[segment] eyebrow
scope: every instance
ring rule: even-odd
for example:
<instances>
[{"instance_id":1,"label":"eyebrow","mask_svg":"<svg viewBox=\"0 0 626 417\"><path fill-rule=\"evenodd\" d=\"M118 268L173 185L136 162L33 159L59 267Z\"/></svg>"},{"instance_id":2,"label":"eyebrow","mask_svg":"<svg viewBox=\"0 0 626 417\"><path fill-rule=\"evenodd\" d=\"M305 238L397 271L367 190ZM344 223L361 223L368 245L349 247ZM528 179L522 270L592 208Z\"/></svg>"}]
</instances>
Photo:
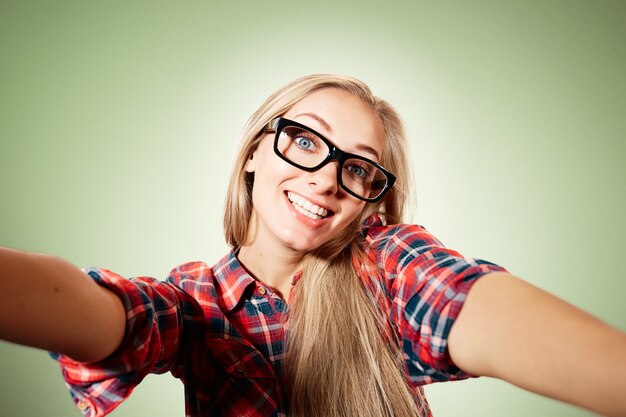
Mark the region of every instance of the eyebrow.
<instances>
[{"instance_id":1,"label":"eyebrow","mask_svg":"<svg viewBox=\"0 0 626 417\"><path fill-rule=\"evenodd\" d=\"M306 116L312 118L318 122L324 129L330 133L332 133L332 128L324 119L317 115L313 113L302 113L295 116L296 117L302 116Z\"/></svg>"},{"instance_id":2,"label":"eyebrow","mask_svg":"<svg viewBox=\"0 0 626 417\"><path fill-rule=\"evenodd\" d=\"M332 128L324 119L317 115L313 113L302 113L293 117L305 116L309 117L317 121L327 132L332 134ZM361 144L357 144L356 149L372 154L378 160L380 160L380 157L377 151L373 148L367 145Z\"/></svg>"}]
</instances>

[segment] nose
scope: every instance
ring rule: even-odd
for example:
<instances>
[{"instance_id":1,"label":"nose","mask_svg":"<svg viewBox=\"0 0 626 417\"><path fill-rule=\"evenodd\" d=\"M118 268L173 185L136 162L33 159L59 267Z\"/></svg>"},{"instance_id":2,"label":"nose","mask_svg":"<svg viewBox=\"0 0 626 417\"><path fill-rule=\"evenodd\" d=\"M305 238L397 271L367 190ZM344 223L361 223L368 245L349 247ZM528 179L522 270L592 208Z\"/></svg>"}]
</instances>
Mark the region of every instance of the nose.
<instances>
[{"instance_id":1,"label":"nose","mask_svg":"<svg viewBox=\"0 0 626 417\"><path fill-rule=\"evenodd\" d=\"M331 161L317 170L312 172L308 172L306 178L309 185L317 192L321 194L335 194L338 189L337 177L338 163L337 161Z\"/></svg>"}]
</instances>

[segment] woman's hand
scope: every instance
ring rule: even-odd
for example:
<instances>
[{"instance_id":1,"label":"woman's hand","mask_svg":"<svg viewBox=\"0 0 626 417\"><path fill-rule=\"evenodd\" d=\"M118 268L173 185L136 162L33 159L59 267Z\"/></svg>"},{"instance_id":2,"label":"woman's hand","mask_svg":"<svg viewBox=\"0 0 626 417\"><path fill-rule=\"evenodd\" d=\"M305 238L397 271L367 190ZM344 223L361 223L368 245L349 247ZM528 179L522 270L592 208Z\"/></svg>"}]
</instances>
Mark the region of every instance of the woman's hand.
<instances>
[{"instance_id":1,"label":"woman's hand","mask_svg":"<svg viewBox=\"0 0 626 417\"><path fill-rule=\"evenodd\" d=\"M528 390L610 416L626 416L626 335L571 305L517 278L505 273L496 272L487 275L476 282L468 294L466 301L449 335L449 352L455 364L465 371L475 375L482 375L500 378Z\"/></svg>"},{"instance_id":2,"label":"woman's hand","mask_svg":"<svg viewBox=\"0 0 626 417\"><path fill-rule=\"evenodd\" d=\"M125 329L125 311L119 298L111 292L99 286L79 269L64 260L47 255L22 252L0 247L0 338L12 342L65 354L79 361L91 362L102 359L114 352L121 342Z\"/></svg>"}]
</instances>

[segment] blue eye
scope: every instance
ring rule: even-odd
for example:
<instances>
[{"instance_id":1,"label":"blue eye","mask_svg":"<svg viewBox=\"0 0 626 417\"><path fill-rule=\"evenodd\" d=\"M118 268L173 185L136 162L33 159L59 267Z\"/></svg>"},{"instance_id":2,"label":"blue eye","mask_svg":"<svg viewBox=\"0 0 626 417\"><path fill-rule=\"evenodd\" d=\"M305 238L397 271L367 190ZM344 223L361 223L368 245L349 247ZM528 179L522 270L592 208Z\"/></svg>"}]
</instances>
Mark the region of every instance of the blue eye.
<instances>
[{"instance_id":1,"label":"blue eye","mask_svg":"<svg viewBox=\"0 0 626 417\"><path fill-rule=\"evenodd\" d=\"M315 146L314 141L306 137L300 136L294 138L294 141L296 145L304 150L315 150Z\"/></svg>"},{"instance_id":2,"label":"blue eye","mask_svg":"<svg viewBox=\"0 0 626 417\"><path fill-rule=\"evenodd\" d=\"M362 177L366 175L366 174L365 170L361 167L355 166L353 166L349 168L352 173L358 177Z\"/></svg>"},{"instance_id":3,"label":"blue eye","mask_svg":"<svg viewBox=\"0 0 626 417\"><path fill-rule=\"evenodd\" d=\"M369 171L364 167L356 164L352 164L348 166L347 167L348 172L349 171L351 175L360 179L366 179L369 175Z\"/></svg>"}]
</instances>

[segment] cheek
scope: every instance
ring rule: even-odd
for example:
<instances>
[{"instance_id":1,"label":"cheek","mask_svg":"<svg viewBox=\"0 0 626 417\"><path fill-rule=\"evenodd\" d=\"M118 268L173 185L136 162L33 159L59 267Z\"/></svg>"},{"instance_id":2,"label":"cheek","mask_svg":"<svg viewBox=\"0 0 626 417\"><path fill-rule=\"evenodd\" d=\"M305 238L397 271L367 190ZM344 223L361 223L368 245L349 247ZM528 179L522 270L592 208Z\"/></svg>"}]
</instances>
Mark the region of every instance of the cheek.
<instances>
[{"instance_id":1,"label":"cheek","mask_svg":"<svg viewBox=\"0 0 626 417\"><path fill-rule=\"evenodd\" d=\"M253 194L255 189L262 189L266 192L272 189L276 189L280 182L292 175L290 166L285 164L278 158L258 158L255 169L253 185Z\"/></svg>"},{"instance_id":2,"label":"cheek","mask_svg":"<svg viewBox=\"0 0 626 417\"><path fill-rule=\"evenodd\" d=\"M343 223L346 225L350 223L358 217L359 217L365 208L365 202L357 201L351 202L347 202L344 210L345 216Z\"/></svg>"}]
</instances>

